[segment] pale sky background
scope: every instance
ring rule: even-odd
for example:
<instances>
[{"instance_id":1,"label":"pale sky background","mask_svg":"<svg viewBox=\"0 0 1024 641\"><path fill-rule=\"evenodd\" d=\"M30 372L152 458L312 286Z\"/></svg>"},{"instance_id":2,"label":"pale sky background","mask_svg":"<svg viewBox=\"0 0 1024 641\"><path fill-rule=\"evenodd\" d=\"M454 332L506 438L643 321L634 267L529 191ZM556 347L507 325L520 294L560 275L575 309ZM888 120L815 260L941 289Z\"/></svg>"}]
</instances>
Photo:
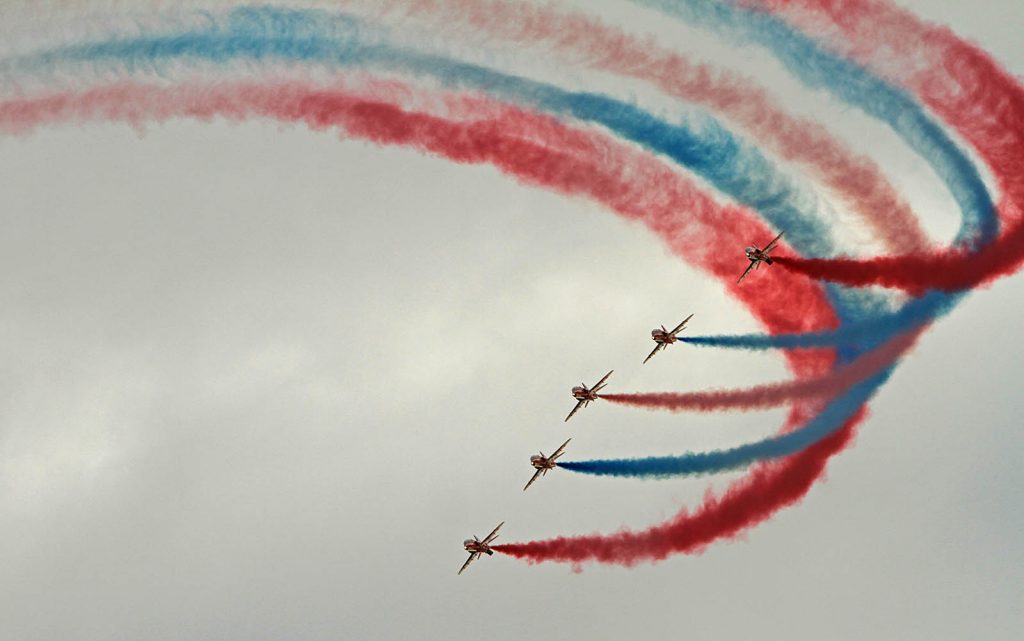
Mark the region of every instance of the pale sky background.
<instances>
[{"instance_id":1,"label":"pale sky background","mask_svg":"<svg viewBox=\"0 0 1024 641\"><path fill-rule=\"evenodd\" d=\"M659 482L592 478L556 470L524 494L529 455L573 437L566 459L675 453L734 445L774 433L785 411L713 416L667 415L596 403L565 425L570 386L616 369L609 391L652 391L745 385L787 378L780 356L672 347L643 367L651 326L674 323L694 311L691 333L756 331L755 322L712 281L668 254L651 234L593 205L519 185L489 167L471 167L279 125L176 122L138 133L125 126L54 127L20 139L0 139L0 307L0 640L186 639L624 639L1018 639L1024 620L1024 543L1019 320L1024 308L1024 281L1016 276L972 295L933 328L874 400L854 446L838 456L806 499L735 541L715 543L703 553L632 568L525 564L499 555L481 560L460 578L461 540L505 520L504 541L647 527L697 503L709 484L719 488L739 475ZM734 66L768 84L793 111L828 115L836 130L877 159L918 209L935 238L948 238L957 223L950 199L923 164L874 123L802 90L768 61L745 62L751 51L731 53ZM1021 11L1016 2L921 2L901 2L983 44L1016 74L1024 73ZM675 42L673 28L628 5L605 1L593 10ZM604 81L608 91L669 108L638 88ZM686 39L696 56L730 49L706 36ZM507 64L540 79L553 72L521 55ZM862 249L861 232L852 229L843 241Z\"/></svg>"}]
</instances>

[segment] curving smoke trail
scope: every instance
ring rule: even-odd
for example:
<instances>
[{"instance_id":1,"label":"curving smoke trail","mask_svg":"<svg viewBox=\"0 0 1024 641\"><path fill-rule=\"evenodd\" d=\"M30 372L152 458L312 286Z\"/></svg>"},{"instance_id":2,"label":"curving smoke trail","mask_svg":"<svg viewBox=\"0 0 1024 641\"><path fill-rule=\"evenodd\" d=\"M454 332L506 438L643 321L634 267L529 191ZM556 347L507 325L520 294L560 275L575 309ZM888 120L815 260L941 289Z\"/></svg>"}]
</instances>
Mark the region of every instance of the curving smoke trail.
<instances>
[{"instance_id":1,"label":"curving smoke trail","mask_svg":"<svg viewBox=\"0 0 1024 641\"><path fill-rule=\"evenodd\" d=\"M908 352L918 337L918 332L900 335L888 343L825 375L742 389L678 393L667 392L659 393L601 394L600 398L619 404L654 410L705 412L727 410L748 411L778 406L797 401L810 401L836 395L846 391L860 381L889 366Z\"/></svg>"},{"instance_id":2,"label":"curving smoke trail","mask_svg":"<svg viewBox=\"0 0 1024 641\"><path fill-rule=\"evenodd\" d=\"M764 227L745 209L717 203L690 181L652 155L627 146L601 132L577 130L552 118L478 97L465 96L444 101L447 117L420 113L409 107L428 101L413 86L368 85L361 91L308 86L301 83L213 84L169 88L129 84L37 98L0 102L0 131L24 134L45 123L94 120L131 122L162 121L177 117L246 119L266 118L303 123L315 129L335 128L347 136L388 144L406 145L459 162L489 163L521 180L569 194L589 197L628 218L642 221L677 253L723 280L733 280L734 264L720 255L746 233L763 233ZM797 329L810 324L834 324L835 318L819 287L789 282L782 275L764 279L762 288L737 292L742 302L772 327ZM777 308L785 304L799 310L800 318L781 318ZM699 237L711 244L712 252L693 240ZM829 362L816 357L816 368Z\"/></svg>"},{"instance_id":3,"label":"curving smoke trail","mask_svg":"<svg viewBox=\"0 0 1024 641\"><path fill-rule=\"evenodd\" d=\"M499 0L375 0L369 4L382 16L399 13L429 21L431 29L459 40L471 38L503 39L521 45L540 46L559 53L570 62L646 81L671 96L702 105L743 127L774 153L787 160L805 166L872 226L874 232L895 252L921 250L929 244L913 212L871 159L854 154L817 122L795 117L783 111L762 89L728 71L693 62L683 55L663 49L648 39L636 38L583 13L556 11L551 7Z\"/></svg>"},{"instance_id":4,"label":"curving smoke trail","mask_svg":"<svg viewBox=\"0 0 1024 641\"><path fill-rule=\"evenodd\" d=\"M788 21L814 27L816 32L842 34L844 39L827 39L826 43L879 74L912 89L931 110L939 115L967 141L992 170L1004 199L1000 206L1001 217L1007 222L1019 220L1024 210L1024 175L1019 170L1024 151L1024 91L1017 79L982 49L958 38L947 28L926 23L906 10L883 2L848 0L839 5L818 0L744 0L745 4L778 13Z\"/></svg>"},{"instance_id":5,"label":"curving smoke trail","mask_svg":"<svg viewBox=\"0 0 1024 641\"><path fill-rule=\"evenodd\" d=\"M708 495L703 504L692 512L684 510L670 520L639 531L624 530L608 535L561 536L545 540L497 545L493 547L495 551L534 563L547 562L575 563L594 562L632 566L642 562L657 562L675 554L694 554L702 552L710 543L725 537L733 537L768 519L779 509L799 502L824 471L830 457L845 448L852 441L856 426L865 416L866 410L862 409L833 434L777 465L764 465L754 468L747 477L729 486L721 496Z\"/></svg>"},{"instance_id":6,"label":"curving smoke trail","mask_svg":"<svg viewBox=\"0 0 1024 641\"><path fill-rule=\"evenodd\" d=\"M929 289L958 292L1017 271L1024 260L1024 223L1015 226L993 243L997 230L995 211L978 174L969 161L905 93L875 77L861 67L817 48L809 36L794 31L772 15L710 0L635 0L679 17L735 35L747 36L771 49L789 69L813 86L822 86L887 122L944 177L965 214L965 226L961 232L961 247L957 251L866 259L807 259L780 257L779 264L808 276L850 286L882 285L920 294ZM1024 196L1024 181L1006 175L1007 157L1019 162L1021 137L1007 132L1020 130L1024 92L982 52L957 40L953 35L936 30L930 34L955 55L945 55L951 68L974 74L961 84L971 95L949 90L938 96L930 77L920 72L918 86L927 101L966 136L993 167L1010 197ZM859 34L880 32L875 27L875 13L885 5L860 3L856 12L844 9L836 23L849 25L851 13L872 29L845 29L876 46L859 48L862 54L871 48L875 55L896 39L883 42ZM979 94L988 99L981 102L987 110L981 122L996 120L1001 127L983 127L973 116L978 113ZM909 14L890 10L888 15L906 27L914 26ZM992 100L992 85L996 85L1003 103ZM1015 201L1013 212L1021 212L1024 198ZM979 240L987 246L973 254L965 250L976 248ZM991 143L1002 140L1002 149Z\"/></svg>"},{"instance_id":7,"label":"curving smoke trail","mask_svg":"<svg viewBox=\"0 0 1024 641\"><path fill-rule=\"evenodd\" d=\"M952 309L953 303L946 295L931 293L921 297L911 299L895 312L882 314L868 320L846 325L836 330L768 335L764 334L749 334L679 337L679 341L696 346L756 350L782 349L797 350L847 346L863 350L898 335L909 332Z\"/></svg>"},{"instance_id":8,"label":"curving smoke trail","mask_svg":"<svg viewBox=\"0 0 1024 641\"><path fill-rule=\"evenodd\" d=\"M977 168L939 124L929 117L914 98L901 89L886 82L863 67L820 48L811 37L793 29L776 17L766 13L742 8L727 0L632 0L688 22L712 29L725 36L744 42L755 42L767 48L787 69L808 86L826 89L836 97L885 123L927 162L948 187L964 216L958 244L965 247L993 240L999 228L994 206Z\"/></svg>"},{"instance_id":9,"label":"curving smoke trail","mask_svg":"<svg viewBox=\"0 0 1024 641\"><path fill-rule=\"evenodd\" d=\"M403 88L385 97L301 85L268 83L147 88L130 85L0 103L0 125L18 132L60 118L141 121L180 117L273 118L385 144L402 144L460 162L489 162L522 181L597 200L627 217L643 221L675 250L725 281L735 278L735 247L766 230L742 208L718 205L659 159L607 136L603 129L692 168L742 203L761 209L775 226L793 225L792 239L800 252L831 255L834 250L806 192L722 127L704 119L672 126L638 109L597 94L573 93L447 59L390 48L374 32L341 18L320 12L313 14L256 10L225 26L212 17L210 28L61 49L35 58L34 65L41 71L71 62L118 62L121 71L157 72L165 80L168 63L175 61L278 63L353 67L432 78L448 87L478 90L525 106L525 110L474 97L425 100L443 106L427 114L402 101ZM712 540L737 533L802 497L820 475L829 457L848 443L868 397L889 376L890 368L846 389L815 416L801 404L791 420L802 428L765 441L718 452L626 461L566 463L595 474L655 476L704 473L749 465L761 459L786 459L759 467L720 497L709 496L698 510L643 532L499 546L498 550L532 560L596 560L629 564L682 551L697 551ZM970 164L932 121L890 109L889 96L868 96L885 106L875 115L897 116L904 135L912 136L950 185L965 212L964 243L994 234L991 205ZM773 333L832 330L834 340L842 331L819 286L772 269L755 288L731 289ZM824 372L833 360L830 352L787 353L798 377ZM871 298L830 290L843 320L870 315ZM934 294L933 306L914 319L923 324L953 304L950 298ZM570 120L600 125L603 131L582 130L528 110L539 110ZM879 343L881 337L857 335L850 357ZM34 70L25 58L14 67L22 72ZM970 170L960 174L960 159Z\"/></svg>"},{"instance_id":10,"label":"curving smoke trail","mask_svg":"<svg viewBox=\"0 0 1024 641\"><path fill-rule=\"evenodd\" d=\"M1024 176L1020 170L1024 157L1024 88L984 51L955 37L946 29L925 24L910 13L883 3L852 0L839 7L813 0L746 0L749 4L783 12L786 18L805 23L828 21L830 28L844 34L848 40L834 43L879 72L911 86L924 102L966 139L991 168L1004 198L999 211L1010 227L994 243L971 255L955 252L873 258L865 260L807 261L794 259L784 262L789 268L813 277L859 286L876 284L916 292L932 289L958 292L1016 272L1024 261ZM879 56L880 51L916 52L902 65L903 57Z\"/></svg>"}]
</instances>

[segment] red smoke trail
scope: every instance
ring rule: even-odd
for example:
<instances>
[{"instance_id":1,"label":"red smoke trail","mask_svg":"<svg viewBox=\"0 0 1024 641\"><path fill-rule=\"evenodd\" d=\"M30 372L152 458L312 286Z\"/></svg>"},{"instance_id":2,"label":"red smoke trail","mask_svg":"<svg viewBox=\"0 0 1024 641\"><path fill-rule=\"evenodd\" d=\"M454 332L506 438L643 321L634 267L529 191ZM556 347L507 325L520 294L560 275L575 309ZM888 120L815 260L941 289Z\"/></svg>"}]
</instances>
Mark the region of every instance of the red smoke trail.
<instances>
[{"instance_id":1,"label":"red smoke trail","mask_svg":"<svg viewBox=\"0 0 1024 641\"><path fill-rule=\"evenodd\" d=\"M875 0L847 0L841 3L819 0L743 0L747 5L778 12L787 20L801 27L815 28L817 33L840 33L845 37L830 40L829 44L895 82L909 88L930 108L967 140L992 169L1005 196L1012 201L999 208L1005 222L1018 220L1024 208L1024 172L1019 171L1024 153L1024 91L1019 82L985 51L960 39L947 28L929 24L906 10Z\"/></svg>"},{"instance_id":2,"label":"red smoke trail","mask_svg":"<svg viewBox=\"0 0 1024 641\"><path fill-rule=\"evenodd\" d=\"M654 410L706 412L720 410L750 410L778 406L797 401L821 400L840 393L888 366L910 349L919 335L919 331L896 337L884 345L864 355L847 365L827 374L788 382L758 386L746 389L722 390L686 393L601 394L601 398L617 403Z\"/></svg>"},{"instance_id":3,"label":"red smoke trail","mask_svg":"<svg viewBox=\"0 0 1024 641\"><path fill-rule=\"evenodd\" d=\"M747 5L779 12L789 21L815 33L839 32L843 37L829 41L833 46L889 78L910 88L924 103L966 139L993 171L1002 195L998 213L1007 227L997 241L974 256L955 252L937 255L912 255L865 260L815 261L784 259L777 261L805 274L852 285L880 284L916 292L931 288L953 291L971 287L1017 271L1024 260L1024 173L1020 169L1024 164L1024 88L985 51L960 39L946 28L929 25L905 10L874 0L849 0L839 3L822 0L744 0Z\"/></svg>"},{"instance_id":4,"label":"red smoke trail","mask_svg":"<svg viewBox=\"0 0 1024 641\"><path fill-rule=\"evenodd\" d=\"M659 48L651 40L632 36L586 14L556 11L549 7L497 0L373 0L370 4L374 13L396 12L429 20L432 28L461 40L485 35L490 41L497 38L557 51L571 61L651 83L672 97L705 105L717 115L727 117L748 130L768 148L789 161L803 164L865 219L891 250L902 253L923 250L928 244L915 215L871 159L853 154L818 122L797 118L778 107L766 92L754 86L752 81L724 70L690 61L686 56Z\"/></svg>"},{"instance_id":5,"label":"red smoke trail","mask_svg":"<svg viewBox=\"0 0 1024 641\"><path fill-rule=\"evenodd\" d=\"M552 119L515 109L500 109L501 117L458 122L336 90L308 88L293 84L164 88L121 85L81 93L0 102L0 130L23 132L52 121L109 120L139 123L188 116L205 120L218 116L233 120L261 117L304 123L315 129L335 128L346 135L386 144L403 144L461 162L489 162L525 182L547 186L560 192L593 197L626 217L642 221L680 255L718 276L767 328L776 332L797 332L834 327L837 321L820 288L776 270L765 273L757 288L734 286L736 250L748 235L764 235L767 230L742 208L718 205L656 157L620 144L598 132L578 132ZM547 542L503 546L502 551L533 560L597 560L630 564L645 559L659 559L675 551L694 551L719 538L733 535L770 517L774 512L799 500L819 477L829 457L844 447L853 434L854 419L832 437L785 461L759 466L719 497L709 496L692 516L684 511L668 523L630 536L629 545L617 543L624 534L563 539L569 551ZM832 350L787 352L786 356L797 376L824 372L833 362ZM495 113L494 102L465 100L462 104L480 107L480 113ZM796 424L803 420L798 404L789 423Z\"/></svg>"},{"instance_id":6,"label":"red smoke trail","mask_svg":"<svg viewBox=\"0 0 1024 641\"><path fill-rule=\"evenodd\" d=\"M444 101L442 110L469 119L462 122L404 109L380 98L355 95L351 90L313 89L292 82L266 85L217 85L171 88L120 85L83 92L0 103L0 129L18 133L52 120L118 120L136 123L186 116L205 120L218 116L236 120L261 117L304 123L314 129L336 129L348 136L382 144L405 145L461 163L488 163L526 183L540 185L568 194L586 196L602 203L627 218L641 221L666 241L675 252L722 279L734 280L738 252L747 237L767 236L771 232L743 207L718 204L673 168L652 155L620 143L604 134L573 129L554 119L484 99L466 97ZM731 292L751 309L752 313L775 331L797 332L832 327L837 323L819 286L767 272L755 288L731 287ZM787 355L796 372L809 371L831 363L831 351L821 350L812 353ZM391 84L386 98L416 105L432 102L406 87L404 94Z\"/></svg>"},{"instance_id":7,"label":"red smoke trail","mask_svg":"<svg viewBox=\"0 0 1024 641\"><path fill-rule=\"evenodd\" d=\"M929 289L953 292L972 288L1017 271L1024 260L1024 225L1015 222L997 240L976 253L954 252L930 255L878 257L870 259L811 259L783 256L774 257L774 262L786 269L815 278L857 287L873 285L902 289L912 294L920 294Z\"/></svg>"}]
</instances>

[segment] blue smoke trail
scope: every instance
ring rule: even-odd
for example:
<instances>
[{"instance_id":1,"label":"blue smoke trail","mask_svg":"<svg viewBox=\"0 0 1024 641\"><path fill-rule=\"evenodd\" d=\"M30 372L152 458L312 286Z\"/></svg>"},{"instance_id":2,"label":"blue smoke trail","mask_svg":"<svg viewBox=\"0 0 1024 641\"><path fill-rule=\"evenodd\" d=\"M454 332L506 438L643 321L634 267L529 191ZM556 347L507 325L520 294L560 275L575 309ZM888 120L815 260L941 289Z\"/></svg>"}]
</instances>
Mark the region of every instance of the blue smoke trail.
<instances>
[{"instance_id":1,"label":"blue smoke trail","mask_svg":"<svg viewBox=\"0 0 1024 641\"><path fill-rule=\"evenodd\" d=\"M992 201L978 172L971 161L949 137L938 123L932 120L911 95L876 76L863 66L821 49L811 38L771 14L737 6L727 0L631 0L693 24L710 29L737 42L754 42L770 50L786 68L809 87L825 89L838 98L885 123L930 164L949 189L963 213L962 226L958 236L958 245L967 246L979 241L987 244L998 234L999 226Z\"/></svg>"},{"instance_id":2,"label":"blue smoke trail","mask_svg":"<svg viewBox=\"0 0 1024 641\"><path fill-rule=\"evenodd\" d=\"M758 334L679 337L679 341L698 346L730 348L753 350L827 348L841 346L863 351L869 350L882 343L913 328L918 327L950 311L954 306L955 300L941 293L931 292L921 297L912 299L896 312L877 315L872 318L846 325L836 330L791 334L766 335Z\"/></svg>"},{"instance_id":3,"label":"blue smoke trail","mask_svg":"<svg viewBox=\"0 0 1024 641\"><path fill-rule=\"evenodd\" d=\"M844 425L889 377L894 368L890 368L854 386L841 398L830 403L815 417L798 430L732 449L693 453L675 456L560 462L559 467L572 471L592 475L657 479L717 473L744 468L755 462L780 458L797 453L833 433L838 425Z\"/></svg>"}]
</instances>

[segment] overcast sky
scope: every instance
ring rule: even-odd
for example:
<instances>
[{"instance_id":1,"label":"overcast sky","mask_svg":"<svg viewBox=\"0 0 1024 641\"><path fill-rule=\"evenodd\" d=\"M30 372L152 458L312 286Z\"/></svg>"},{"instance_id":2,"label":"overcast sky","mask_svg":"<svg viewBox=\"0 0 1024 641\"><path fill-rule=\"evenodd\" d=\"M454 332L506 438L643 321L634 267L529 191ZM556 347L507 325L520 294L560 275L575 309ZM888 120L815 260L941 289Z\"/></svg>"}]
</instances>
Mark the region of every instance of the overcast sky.
<instances>
[{"instance_id":1,"label":"overcast sky","mask_svg":"<svg viewBox=\"0 0 1024 641\"><path fill-rule=\"evenodd\" d=\"M662 454L735 445L775 432L785 411L715 416L664 415L597 403L565 425L570 386L616 369L610 390L688 390L782 380L788 376L779 355L671 348L642 368L651 326L674 324L693 311L693 333L757 331L755 322L711 280L673 258L650 233L590 204L519 185L489 167L471 167L270 123L235 125L181 121L137 132L125 126L54 127L0 144L0 482L0 638L33 640L184 639L617 639L638 637L712 639L1017 639L1024 624L1024 543L1019 320L1024 310L1024 280L1013 277L972 295L931 330L876 398L854 446L832 460L826 477L803 502L732 542L718 542L702 554L634 568L530 566L496 554L457 578L462 540L505 520L504 541L639 528L664 519L739 476L657 482L584 477L556 470L524 494L529 455L573 437L567 459ZM876 158L909 197L935 239L949 237L958 221L951 201L923 164L872 122L800 89L761 60L751 66L793 111L828 112L837 131ZM1024 73L1021 11L1016 2L921 1L902 3L982 43L1015 73ZM598 8L638 31L668 29L624 4L603 1ZM550 71L518 60L516 70L542 77Z\"/></svg>"}]
</instances>

